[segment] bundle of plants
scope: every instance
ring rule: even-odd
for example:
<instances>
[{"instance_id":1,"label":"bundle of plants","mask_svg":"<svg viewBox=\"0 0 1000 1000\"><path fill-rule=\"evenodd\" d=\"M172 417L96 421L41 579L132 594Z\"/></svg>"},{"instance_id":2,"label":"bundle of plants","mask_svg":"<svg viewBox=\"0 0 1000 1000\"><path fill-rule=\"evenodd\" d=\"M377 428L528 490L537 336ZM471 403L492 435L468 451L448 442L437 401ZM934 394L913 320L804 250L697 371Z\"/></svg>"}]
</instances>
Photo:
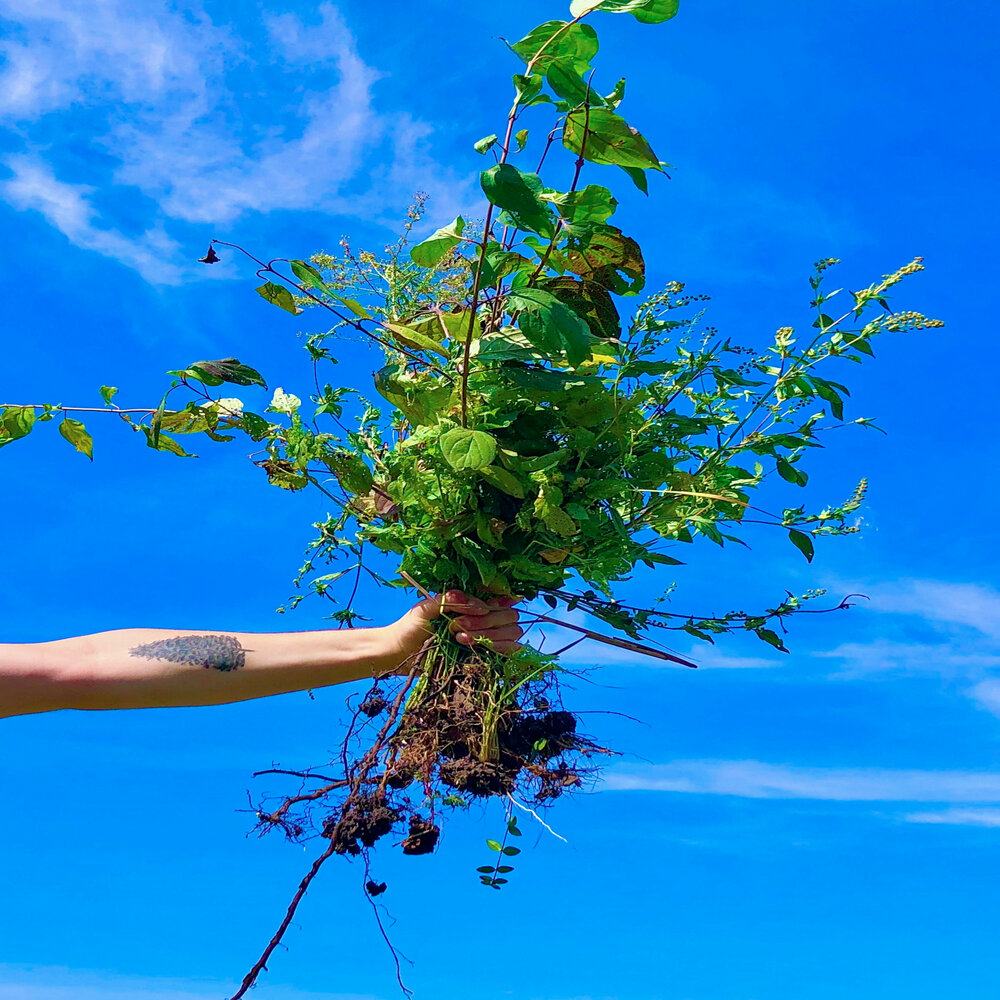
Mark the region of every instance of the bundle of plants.
<instances>
[{"instance_id":1,"label":"bundle of plants","mask_svg":"<svg viewBox=\"0 0 1000 1000\"><path fill-rule=\"evenodd\" d=\"M254 261L263 280L260 295L291 314L332 315L334 325L305 339L316 389L309 401L278 389L264 413L249 412L240 400L212 395L222 385L265 385L260 373L232 358L187 366L150 417L134 420L104 387L105 403L157 448L187 455L176 435L203 433L222 441L241 431L258 444L254 460L282 490L319 489L332 503L299 575L293 607L310 594L345 602L330 617L349 628L361 617L355 605L361 578L441 598L443 607L421 650L360 698L337 760L300 773L297 793L256 806L259 829L325 841L274 936L234 997L242 997L265 967L317 871L333 854L359 859L370 898L385 888L370 868L375 844L393 844L410 856L433 852L449 811L489 800L500 802L505 835L489 842L493 860L478 871L484 887L504 886L520 833L514 810L535 813L588 782L609 751L593 742L560 688L568 672L557 651L542 653L532 641L540 624L574 642L603 643L691 667L659 641L674 632L709 641L724 633L749 633L781 651L786 620L814 608L821 591L783 594L770 609L696 615L674 611L669 592L644 607L621 600L622 588L639 571L675 567L697 542L738 543L763 526L785 533L798 553L811 561L817 539L856 532L864 481L841 503L810 510L792 500L778 510L756 498L803 487L824 432L872 420L844 417L846 387L826 371L839 362L863 362L878 334L942 325L888 305L891 289L922 266L919 259L857 291L824 290L831 258L816 264L806 335L784 326L762 347L739 346L703 324L703 299L674 282L648 295L641 246L616 224L616 184L646 186L665 177L666 165L622 113L626 82L606 83L592 68L599 42L590 21L593 13L629 14L646 25L669 21L677 13L677 0L573 0L570 20L548 20L509 47L516 62L513 102L501 127L473 147L488 163L479 175L484 209L478 222L458 218L414 245L410 238L426 207L418 197L399 242L378 253L342 247L304 260L262 260L234 245L215 240L203 260L211 265L230 246ZM456 590L487 601L528 602L526 643L513 653L455 641L446 594ZM328 384L320 372L336 359L338 339L374 342L383 357L372 387ZM35 416L7 409L2 419L12 441ZM84 425L64 414L63 436L89 449ZM169 396L189 389L195 396L183 409L167 409Z\"/></svg>"}]
</instances>

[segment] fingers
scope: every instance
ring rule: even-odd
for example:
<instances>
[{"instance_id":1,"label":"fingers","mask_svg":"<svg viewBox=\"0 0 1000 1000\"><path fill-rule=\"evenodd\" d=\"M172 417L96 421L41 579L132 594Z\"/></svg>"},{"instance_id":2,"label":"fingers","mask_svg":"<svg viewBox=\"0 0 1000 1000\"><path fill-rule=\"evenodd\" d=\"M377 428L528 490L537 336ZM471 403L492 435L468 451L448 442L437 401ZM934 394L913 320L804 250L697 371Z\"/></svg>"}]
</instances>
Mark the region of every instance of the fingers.
<instances>
[{"instance_id":1,"label":"fingers","mask_svg":"<svg viewBox=\"0 0 1000 1000\"><path fill-rule=\"evenodd\" d=\"M441 595L427 598L417 604L413 610L421 617L429 621L446 614L452 619L449 627L456 641L463 645L471 646L485 642L491 649L503 653L513 652L520 648L519 640L523 634L523 630L519 625L519 614L513 607L520 599L516 597L499 597L484 601L457 590L450 590Z\"/></svg>"}]
</instances>

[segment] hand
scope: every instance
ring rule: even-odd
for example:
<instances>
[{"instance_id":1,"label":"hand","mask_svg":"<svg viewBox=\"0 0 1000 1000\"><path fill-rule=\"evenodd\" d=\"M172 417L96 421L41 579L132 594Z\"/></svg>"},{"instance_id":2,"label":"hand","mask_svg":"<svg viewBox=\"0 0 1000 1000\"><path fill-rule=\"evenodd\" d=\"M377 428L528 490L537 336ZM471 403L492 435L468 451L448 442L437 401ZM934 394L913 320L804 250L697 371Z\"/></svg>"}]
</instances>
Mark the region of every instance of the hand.
<instances>
[{"instance_id":1,"label":"hand","mask_svg":"<svg viewBox=\"0 0 1000 1000\"><path fill-rule=\"evenodd\" d=\"M463 645L472 646L483 640L489 640L490 648L501 653L511 653L520 648L519 640L523 634L518 613L513 607L516 598L498 598L485 602L455 590L449 590L443 595L425 598L387 629L403 656L408 657L416 653L427 639L429 624L444 613L451 617L450 629L456 641Z\"/></svg>"}]
</instances>

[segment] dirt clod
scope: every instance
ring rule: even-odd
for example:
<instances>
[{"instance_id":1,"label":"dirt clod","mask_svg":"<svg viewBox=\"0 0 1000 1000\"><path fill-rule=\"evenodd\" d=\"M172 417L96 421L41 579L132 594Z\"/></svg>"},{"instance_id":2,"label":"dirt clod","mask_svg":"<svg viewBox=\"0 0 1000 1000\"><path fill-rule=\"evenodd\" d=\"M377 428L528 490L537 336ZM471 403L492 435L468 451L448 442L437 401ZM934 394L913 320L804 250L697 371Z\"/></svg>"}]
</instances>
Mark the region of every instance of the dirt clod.
<instances>
[{"instance_id":1,"label":"dirt clod","mask_svg":"<svg viewBox=\"0 0 1000 1000\"><path fill-rule=\"evenodd\" d=\"M410 817L409 828L409 834L403 841L401 845L403 853L409 855L418 855L432 853L440 835L440 828L432 822L417 814Z\"/></svg>"},{"instance_id":2,"label":"dirt clod","mask_svg":"<svg viewBox=\"0 0 1000 1000\"><path fill-rule=\"evenodd\" d=\"M387 887L387 883L383 882L377 882L370 880L365 883L365 889L369 896L374 897L380 895L386 891Z\"/></svg>"}]
</instances>

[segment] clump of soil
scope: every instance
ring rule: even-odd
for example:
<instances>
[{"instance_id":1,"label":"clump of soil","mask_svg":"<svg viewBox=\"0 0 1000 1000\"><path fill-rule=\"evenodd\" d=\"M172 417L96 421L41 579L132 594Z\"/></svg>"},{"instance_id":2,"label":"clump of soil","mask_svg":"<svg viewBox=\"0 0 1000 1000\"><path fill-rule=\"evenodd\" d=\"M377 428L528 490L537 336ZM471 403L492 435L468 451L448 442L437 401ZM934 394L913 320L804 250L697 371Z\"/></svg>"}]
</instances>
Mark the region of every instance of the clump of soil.
<instances>
[{"instance_id":1,"label":"clump of soil","mask_svg":"<svg viewBox=\"0 0 1000 1000\"><path fill-rule=\"evenodd\" d=\"M372 880L368 880L365 884L365 889L369 896L374 897L380 895L386 891L388 885L384 882L376 882Z\"/></svg>"},{"instance_id":2,"label":"clump of soil","mask_svg":"<svg viewBox=\"0 0 1000 1000\"><path fill-rule=\"evenodd\" d=\"M516 770L513 774L498 763L481 761L469 756L442 762L438 772L441 782L457 791L477 796L501 795L509 793L513 788L517 775Z\"/></svg>"},{"instance_id":3,"label":"clump of soil","mask_svg":"<svg viewBox=\"0 0 1000 1000\"><path fill-rule=\"evenodd\" d=\"M409 855L419 855L431 853L436 845L440 834L440 826L417 814L410 816L409 827L409 834L403 841L401 845L403 853Z\"/></svg>"},{"instance_id":4,"label":"clump of soil","mask_svg":"<svg viewBox=\"0 0 1000 1000\"><path fill-rule=\"evenodd\" d=\"M377 716L387 708L388 702L377 692L373 692L359 705L359 711L370 718Z\"/></svg>"},{"instance_id":5,"label":"clump of soil","mask_svg":"<svg viewBox=\"0 0 1000 1000\"><path fill-rule=\"evenodd\" d=\"M333 840L335 853L356 855L361 853L361 847L370 848L382 837L388 834L403 817L399 810L390 806L383 795L358 795L346 801L339 816L329 818L323 834Z\"/></svg>"},{"instance_id":6,"label":"clump of soil","mask_svg":"<svg viewBox=\"0 0 1000 1000\"><path fill-rule=\"evenodd\" d=\"M541 715L523 715L516 717L502 736L502 744L509 752L527 760L535 758L550 759L581 746L576 736L577 720L572 713L564 711L549 711Z\"/></svg>"}]
</instances>

